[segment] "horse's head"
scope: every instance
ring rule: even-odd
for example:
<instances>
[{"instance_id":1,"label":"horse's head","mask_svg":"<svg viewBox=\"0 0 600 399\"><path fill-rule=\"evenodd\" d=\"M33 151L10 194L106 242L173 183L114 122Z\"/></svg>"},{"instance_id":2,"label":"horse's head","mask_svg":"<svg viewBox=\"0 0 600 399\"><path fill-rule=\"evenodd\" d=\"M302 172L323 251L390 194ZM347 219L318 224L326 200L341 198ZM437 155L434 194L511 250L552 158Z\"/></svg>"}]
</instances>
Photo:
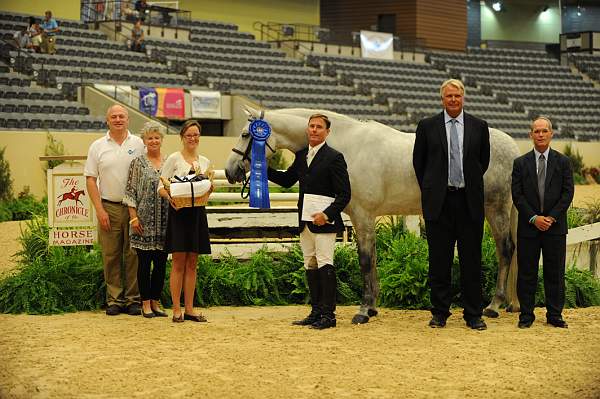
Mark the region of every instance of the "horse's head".
<instances>
[{"instance_id":1,"label":"horse's head","mask_svg":"<svg viewBox=\"0 0 600 399\"><path fill-rule=\"evenodd\" d=\"M225 173L227 178L230 183L241 182L245 180L246 174L250 167L252 141L253 140L249 132L249 126L252 121L261 117L261 111L248 107L244 107L244 111L248 117L248 121L244 126L238 141L232 151L225 166ZM275 143L275 139L272 131L266 143L266 157L269 158L276 150Z\"/></svg>"}]
</instances>

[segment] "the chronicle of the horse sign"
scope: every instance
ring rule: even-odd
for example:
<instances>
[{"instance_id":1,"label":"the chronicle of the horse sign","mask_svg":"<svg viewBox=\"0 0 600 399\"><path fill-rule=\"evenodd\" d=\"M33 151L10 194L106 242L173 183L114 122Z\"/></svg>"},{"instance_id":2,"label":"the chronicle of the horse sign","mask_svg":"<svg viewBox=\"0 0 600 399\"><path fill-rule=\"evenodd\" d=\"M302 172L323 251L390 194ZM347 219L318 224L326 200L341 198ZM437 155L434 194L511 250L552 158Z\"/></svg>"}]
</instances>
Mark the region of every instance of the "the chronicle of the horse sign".
<instances>
[{"instance_id":1,"label":"the chronicle of the horse sign","mask_svg":"<svg viewBox=\"0 0 600 399\"><path fill-rule=\"evenodd\" d=\"M61 246L84 245L93 245L97 237L95 220L92 204L87 193L86 182L81 166L69 166L64 164L48 171L48 200L49 240L50 245Z\"/></svg>"}]
</instances>

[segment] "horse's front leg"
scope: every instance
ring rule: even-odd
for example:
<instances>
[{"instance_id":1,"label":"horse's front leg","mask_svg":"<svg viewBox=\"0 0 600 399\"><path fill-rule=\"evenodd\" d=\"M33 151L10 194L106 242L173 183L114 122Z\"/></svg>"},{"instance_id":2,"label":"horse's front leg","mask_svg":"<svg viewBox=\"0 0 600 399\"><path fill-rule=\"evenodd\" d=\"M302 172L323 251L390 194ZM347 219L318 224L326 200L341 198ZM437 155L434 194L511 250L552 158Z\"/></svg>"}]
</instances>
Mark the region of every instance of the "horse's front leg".
<instances>
[{"instance_id":1,"label":"horse's front leg","mask_svg":"<svg viewBox=\"0 0 600 399\"><path fill-rule=\"evenodd\" d=\"M376 303L379 293L379 288L376 265L375 228L375 218L368 216L361 217L353 217L352 219L356 232L358 245L359 261L363 282L363 297L361 306L358 313L352 319L352 324L360 324L367 323L371 317L377 315Z\"/></svg>"}]
</instances>

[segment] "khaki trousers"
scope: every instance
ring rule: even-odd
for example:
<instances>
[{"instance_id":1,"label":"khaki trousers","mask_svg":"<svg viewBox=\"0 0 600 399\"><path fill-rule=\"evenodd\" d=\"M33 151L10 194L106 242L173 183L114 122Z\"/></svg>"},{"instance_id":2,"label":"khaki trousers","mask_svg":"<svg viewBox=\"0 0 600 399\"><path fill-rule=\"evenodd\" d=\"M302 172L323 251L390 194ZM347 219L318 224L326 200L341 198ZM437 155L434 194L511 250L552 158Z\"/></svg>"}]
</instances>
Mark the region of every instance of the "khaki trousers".
<instances>
[{"instance_id":1,"label":"khaki trousers","mask_svg":"<svg viewBox=\"0 0 600 399\"><path fill-rule=\"evenodd\" d=\"M44 53L50 54L54 54L56 53L55 44L55 40L56 40L54 36L43 35L41 45L41 51Z\"/></svg>"},{"instance_id":2,"label":"khaki trousers","mask_svg":"<svg viewBox=\"0 0 600 399\"><path fill-rule=\"evenodd\" d=\"M320 268L328 264L333 266L334 253L337 233L314 233L310 231L306 225L300 235L300 242L303 254L305 269L313 269Z\"/></svg>"},{"instance_id":3,"label":"khaki trousers","mask_svg":"<svg viewBox=\"0 0 600 399\"><path fill-rule=\"evenodd\" d=\"M98 232L99 242L102 248L102 253L104 268L104 276L106 284L106 297L107 305L129 306L134 303L139 303L140 298L137 281L137 271L138 265L136 252L130 247L129 230L129 215L127 206L111 202L102 201L102 205L109 215L111 230L107 232L98 225Z\"/></svg>"}]
</instances>

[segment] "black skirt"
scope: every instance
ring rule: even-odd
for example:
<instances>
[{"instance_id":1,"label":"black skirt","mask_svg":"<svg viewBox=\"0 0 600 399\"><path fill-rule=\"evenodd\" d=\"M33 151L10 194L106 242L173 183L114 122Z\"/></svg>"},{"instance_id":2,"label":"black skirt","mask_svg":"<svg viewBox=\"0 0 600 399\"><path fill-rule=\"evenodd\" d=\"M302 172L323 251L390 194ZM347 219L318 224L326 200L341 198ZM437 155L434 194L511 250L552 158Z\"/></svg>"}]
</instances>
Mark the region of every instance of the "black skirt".
<instances>
[{"instance_id":1,"label":"black skirt","mask_svg":"<svg viewBox=\"0 0 600 399\"><path fill-rule=\"evenodd\" d=\"M211 254L208 224L205 207L187 207L176 210L171 206L169 206L168 221L166 235L165 251L169 253L178 252L194 252L200 254Z\"/></svg>"}]
</instances>

